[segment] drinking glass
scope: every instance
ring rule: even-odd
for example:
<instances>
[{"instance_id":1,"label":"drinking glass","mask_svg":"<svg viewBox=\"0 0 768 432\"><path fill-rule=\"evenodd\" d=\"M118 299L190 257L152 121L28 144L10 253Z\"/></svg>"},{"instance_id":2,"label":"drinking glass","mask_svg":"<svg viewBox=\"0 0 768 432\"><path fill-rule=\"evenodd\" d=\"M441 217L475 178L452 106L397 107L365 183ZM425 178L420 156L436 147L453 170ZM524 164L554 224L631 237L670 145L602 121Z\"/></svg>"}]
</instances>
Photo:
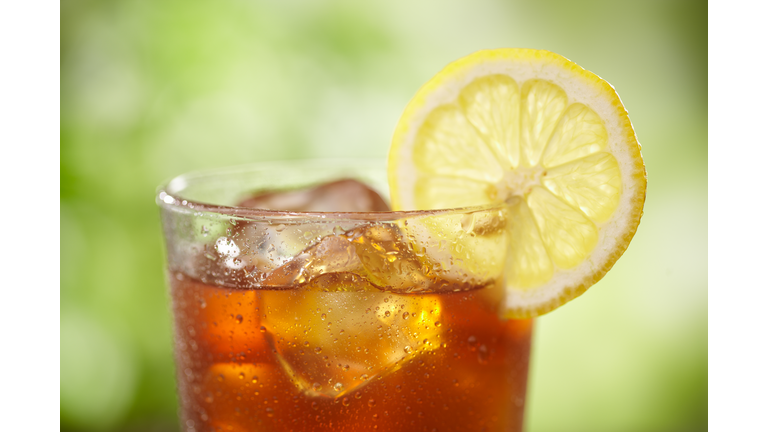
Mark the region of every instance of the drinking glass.
<instances>
[{"instance_id":1,"label":"drinking glass","mask_svg":"<svg viewBox=\"0 0 768 432\"><path fill-rule=\"evenodd\" d=\"M509 251L508 209L504 204L428 211L386 211L378 192L387 197L384 162L311 160L226 168L179 176L160 188L158 194L168 259L167 269L174 324L174 344L182 430L193 431L521 431L523 423L532 321L504 319L505 266Z\"/></svg>"}]
</instances>

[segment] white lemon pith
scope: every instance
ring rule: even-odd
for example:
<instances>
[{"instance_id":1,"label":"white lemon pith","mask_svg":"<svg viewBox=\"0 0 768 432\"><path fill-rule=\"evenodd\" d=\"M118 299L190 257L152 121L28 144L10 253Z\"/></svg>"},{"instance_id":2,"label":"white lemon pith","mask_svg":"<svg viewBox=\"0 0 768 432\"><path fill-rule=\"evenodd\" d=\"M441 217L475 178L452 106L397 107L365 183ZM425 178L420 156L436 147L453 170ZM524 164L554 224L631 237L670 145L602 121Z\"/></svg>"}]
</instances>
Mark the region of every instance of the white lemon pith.
<instances>
[{"instance_id":1,"label":"white lemon pith","mask_svg":"<svg viewBox=\"0 0 768 432\"><path fill-rule=\"evenodd\" d=\"M639 223L645 197L646 177L639 146L627 113L614 89L607 82L557 54L542 50L501 49L478 52L452 63L422 87L408 105L396 129L389 155L389 179L393 207L397 210L452 208L503 202L509 203L510 251L507 262L507 317L525 318L548 312L582 293L606 273L625 250Z\"/></svg>"}]
</instances>

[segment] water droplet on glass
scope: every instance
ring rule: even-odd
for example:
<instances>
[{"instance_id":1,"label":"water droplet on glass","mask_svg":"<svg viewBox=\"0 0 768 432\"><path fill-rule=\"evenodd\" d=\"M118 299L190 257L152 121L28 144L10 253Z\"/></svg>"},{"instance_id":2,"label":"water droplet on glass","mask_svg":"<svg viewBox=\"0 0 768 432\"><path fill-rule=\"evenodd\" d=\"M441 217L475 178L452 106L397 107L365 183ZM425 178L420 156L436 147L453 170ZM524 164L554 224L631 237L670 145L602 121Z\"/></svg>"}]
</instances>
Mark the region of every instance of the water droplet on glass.
<instances>
[{"instance_id":1,"label":"water droplet on glass","mask_svg":"<svg viewBox=\"0 0 768 432\"><path fill-rule=\"evenodd\" d=\"M376 404L375 400L373 399L369 399L368 404L369 407L374 407Z\"/></svg>"},{"instance_id":2,"label":"water droplet on glass","mask_svg":"<svg viewBox=\"0 0 768 432\"><path fill-rule=\"evenodd\" d=\"M488 364L489 354L487 346L484 344L478 348L478 362L482 364Z\"/></svg>"},{"instance_id":3,"label":"water droplet on glass","mask_svg":"<svg viewBox=\"0 0 768 432\"><path fill-rule=\"evenodd\" d=\"M243 322L243 316L239 314L235 317L236 322L239 324Z\"/></svg>"},{"instance_id":4,"label":"water droplet on glass","mask_svg":"<svg viewBox=\"0 0 768 432\"><path fill-rule=\"evenodd\" d=\"M467 340L470 347L471 351L475 351L476 349L477 342L477 338L473 335L472 335Z\"/></svg>"},{"instance_id":5,"label":"water droplet on glass","mask_svg":"<svg viewBox=\"0 0 768 432\"><path fill-rule=\"evenodd\" d=\"M344 399L343 397L342 404L344 406L348 406L350 405L350 401L346 396Z\"/></svg>"}]
</instances>

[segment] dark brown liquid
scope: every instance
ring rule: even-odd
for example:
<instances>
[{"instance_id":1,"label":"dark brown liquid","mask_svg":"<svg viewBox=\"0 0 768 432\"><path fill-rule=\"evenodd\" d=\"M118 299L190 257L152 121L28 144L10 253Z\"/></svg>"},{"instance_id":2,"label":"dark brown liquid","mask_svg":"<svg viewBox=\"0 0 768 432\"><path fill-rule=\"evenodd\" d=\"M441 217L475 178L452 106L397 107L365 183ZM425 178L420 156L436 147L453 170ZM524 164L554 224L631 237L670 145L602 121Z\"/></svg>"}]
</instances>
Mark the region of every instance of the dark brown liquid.
<instances>
[{"instance_id":1,"label":"dark brown liquid","mask_svg":"<svg viewBox=\"0 0 768 432\"><path fill-rule=\"evenodd\" d=\"M171 275L182 429L198 431L518 431L522 430L532 321L503 320L498 317L498 306L503 290L498 284L475 290L413 295L400 295L375 290L366 284L354 293L347 288L356 284L354 275L343 281L325 280L295 289L244 290L207 285L177 273ZM333 286L342 286L346 289L334 292Z\"/></svg>"}]
</instances>

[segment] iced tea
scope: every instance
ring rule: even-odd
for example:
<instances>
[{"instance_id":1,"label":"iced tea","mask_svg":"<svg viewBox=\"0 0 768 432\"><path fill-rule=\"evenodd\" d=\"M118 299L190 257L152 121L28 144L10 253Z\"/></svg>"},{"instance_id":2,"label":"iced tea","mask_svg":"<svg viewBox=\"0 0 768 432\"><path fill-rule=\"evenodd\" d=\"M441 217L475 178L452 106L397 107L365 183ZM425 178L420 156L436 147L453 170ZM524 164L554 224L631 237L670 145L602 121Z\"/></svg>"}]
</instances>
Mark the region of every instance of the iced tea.
<instances>
[{"instance_id":1,"label":"iced tea","mask_svg":"<svg viewBox=\"0 0 768 432\"><path fill-rule=\"evenodd\" d=\"M508 243L504 207L451 212L330 214L231 211L227 214L161 193L169 255L169 276L175 327L175 343L182 428L189 431L522 431L532 321L500 318L504 296L504 261Z\"/></svg>"}]
</instances>

